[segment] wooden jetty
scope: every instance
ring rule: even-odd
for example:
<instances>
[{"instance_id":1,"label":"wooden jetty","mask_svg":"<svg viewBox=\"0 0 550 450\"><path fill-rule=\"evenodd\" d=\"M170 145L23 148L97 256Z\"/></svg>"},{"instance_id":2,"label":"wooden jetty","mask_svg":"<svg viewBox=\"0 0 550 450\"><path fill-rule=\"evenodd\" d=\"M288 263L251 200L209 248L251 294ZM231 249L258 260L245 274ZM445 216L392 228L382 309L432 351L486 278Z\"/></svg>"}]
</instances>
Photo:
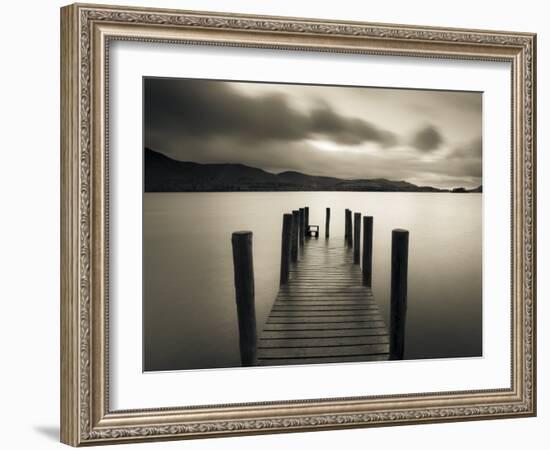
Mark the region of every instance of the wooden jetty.
<instances>
[{"instance_id":1,"label":"wooden jetty","mask_svg":"<svg viewBox=\"0 0 550 450\"><path fill-rule=\"evenodd\" d=\"M243 365L276 365L380 361L391 359L403 359L407 302L408 230L392 230L392 261L390 323L388 329L371 290L372 266L373 217L363 216L363 255L360 259L361 213L352 214L351 210L345 210L345 243L328 239L330 211L327 207L325 239L309 237L309 228L318 226L309 224L309 208L305 207L284 215L281 239L281 263L280 288L262 332L257 337L254 301L254 280L252 258L252 232L235 232L232 236L241 358Z\"/></svg>"},{"instance_id":2,"label":"wooden jetty","mask_svg":"<svg viewBox=\"0 0 550 450\"><path fill-rule=\"evenodd\" d=\"M257 360L259 365L279 365L384 360L389 359L389 333L370 288L363 285L363 277L360 267L353 264L353 252L339 243L316 239L308 239L301 252L299 263L291 266L289 281L281 286L257 344Z\"/></svg>"}]
</instances>

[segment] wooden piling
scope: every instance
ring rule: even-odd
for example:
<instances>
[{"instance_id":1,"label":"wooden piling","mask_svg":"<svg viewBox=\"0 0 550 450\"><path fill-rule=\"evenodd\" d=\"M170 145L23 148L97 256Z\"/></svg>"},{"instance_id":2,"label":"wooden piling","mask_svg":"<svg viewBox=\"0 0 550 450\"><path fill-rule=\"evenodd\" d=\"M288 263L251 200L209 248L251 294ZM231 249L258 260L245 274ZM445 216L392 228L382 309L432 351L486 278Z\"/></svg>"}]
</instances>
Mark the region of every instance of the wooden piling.
<instances>
[{"instance_id":1,"label":"wooden piling","mask_svg":"<svg viewBox=\"0 0 550 450\"><path fill-rule=\"evenodd\" d=\"M309 226L309 207L306 206L304 209L305 221L304 232L304 236L308 234L307 233Z\"/></svg>"},{"instance_id":2,"label":"wooden piling","mask_svg":"<svg viewBox=\"0 0 550 450\"><path fill-rule=\"evenodd\" d=\"M280 285L283 285L287 283L289 278L289 272L291 257L292 222L293 218L292 214L283 214L283 220L281 242L281 256L280 279Z\"/></svg>"},{"instance_id":3,"label":"wooden piling","mask_svg":"<svg viewBox=\"0 0 550 450\"><path fill-rule=\"evenodd\" d=\"M345 212L345 219L344 223L345 227L345 232L344 234L345 242L347 245L348 237L348 231L349 233L348 226L348 210L346 207Z\"/></svg>"},{"instance_id":4,"label":"wooden piling","mask_svg":"<svg viewBox=\"0 0 550 450\"><path fill-rule=\"evenodd\" d=\"M239 332L239 339L241 359L242 366L252 366L256 364L256 354L257 350L256 339L256 318L255 314L253 257L252 246L252 231L239 231L232 234L233 263L234 263L234 279L237 309Z\"/></svg>"},{"instance_id":5,"label":"wooden piling","mask_svg":"<svg viewBox=\"0 0 550 450\"><path fill-rule=\"evenodd\" d=\"M329 238L330 230L330 217L331 211L329 207L327 207L326 210L325 230L325 238Z\"/></svg>"},{"instance_id":6,"label":"wooden piling","mask_svg":"<svg viewBox=\"0 0 550 450\"><path fill-rule=\"evenodd\" d=\"M353 260L354 264L360 264L360 244L361 222L361 213L357 212L354 215L354 230L353 249L354 251L353 256Z\"/></svg>"},{"instance_id":7,"label":"wooden piling","mask_svg":"<svg viewBox=\"0 0 550 450\"><path fill-rule=\"evenodd\" d=\"M373 216L363 216L363 247L362 264L363 282L364 286L371 287L372 285L372 261L373 249L372 245L373 239Z\"/></svg>"},{"instance_id":8,"label":"wooden piling","mask_svg":"<svg viewBox=\"0 0 550 450\"><path fill-rule=\"evenodd\" d=\"M346 236L346 244L348 247L352 247L353 240L352 219L352 211L348 209L346 211L346 227L347 231Z\"/></svg>"},{"instance_id":9,"label":"wooden piling","mask_svg":"<svg viewBox=\"0 0 550 450\"><path fill-rule=\"evenodd\" d=\"M298 253L299 225L299 211L295 209L292 213L293 221L292 221L291 244L291 262L296 263L298 260Z\"/></svg>"},{"instance_id":10,"label":"wooden piling","mask_svg":"<svg viewBox=\"0 0 550 450\"><path fill-rule=\"evenodd\" d=\"M299 240L300 246L304 247L303 246L304 244L305 232L305 209L300 207L299 212Z\"/></svg>"},{"instance_id":11,"label":"wooden piling","mask_svg":"<svg viewBox=\"0 0 550 450\"><path fill-rule=\"evenodd\" d=\"M395 360L399 360L403 359L404 353L405 328L407 304L408 255L409 233L407 230L397 229L392 230L392 251L391 274L391 300L390 323L390 359Z\"/></svg>"}]
</instances>

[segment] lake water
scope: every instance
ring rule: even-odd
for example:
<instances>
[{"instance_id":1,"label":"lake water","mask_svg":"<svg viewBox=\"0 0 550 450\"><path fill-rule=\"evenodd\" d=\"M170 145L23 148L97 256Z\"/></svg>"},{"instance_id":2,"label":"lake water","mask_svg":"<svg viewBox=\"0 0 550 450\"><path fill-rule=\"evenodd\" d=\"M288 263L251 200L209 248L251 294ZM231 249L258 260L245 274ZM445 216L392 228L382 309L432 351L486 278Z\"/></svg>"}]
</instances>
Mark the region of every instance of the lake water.
<instances>
[{"instance_id":1,"label":"lake water","mask_svg":"<svg viewBox=\"0 0 550 450\"><path fill-rule=\"evenodd\" d=\"M344 208L374 216L373 259L373 292L388 325L389 319L391 229L404 228L410 231L408 302L405 348L405 359L482 356L482 194L418 193L306 192L281 192L233 193L148 193L144 194L143 240L144 318L144 366L146 371L228 367L240 365L236 308L234 296L231 233L238 230L251 230L253 234L253 250L255 277L257 328L261 331L278 290L282 214L307 205L310 209L310 224L319 224L324 239L325 207L331 207L331 240L340 240L344 246Z\"/></svg>"}]
</instances>

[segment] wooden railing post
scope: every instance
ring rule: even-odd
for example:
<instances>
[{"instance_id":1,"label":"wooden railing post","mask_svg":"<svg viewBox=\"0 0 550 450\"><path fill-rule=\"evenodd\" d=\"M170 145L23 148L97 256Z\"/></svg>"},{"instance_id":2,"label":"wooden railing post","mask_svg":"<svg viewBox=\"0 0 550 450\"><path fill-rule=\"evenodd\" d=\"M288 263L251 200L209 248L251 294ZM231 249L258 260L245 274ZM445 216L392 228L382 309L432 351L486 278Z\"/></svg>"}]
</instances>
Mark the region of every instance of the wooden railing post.
<instances>
[{"instance_id":1,"label":"wooden railing post","mask_svg":"<svg viewBox=\"0 0 550 450\"><path fill-rule=\"evenodd\" d=\"M302 246L302 248L304 244L305 232L305 209L303 208L299 208L299 230L300 230L299 234L299 238L300 246Z\"/></svg>"},{"instance_id":2,"label":"wooden railing post","mask_svg":"<svg viewBox=\"0 0 550 450\"><path fill-rule=\"evenodd\" d=\"M346 243L348 247L352 247L353 243L353 239L352 220L352 211L348 209L346 211L346 218L347 236Z\"/></svg>"},{"instance_id":3,"label":"wooden railing post","mask_svg":"<svg viewBox=\"0 0 550 450\"><path fill-rule=\"evenodd\" d=\"M362 262L363 284L368 287L372 287L372 260L373 250L372 246L373 238L373 216L363 216L363 249Z\"/></svg>"},{"instance_id":4,"label":"wooden railing post","mask_svg":"<svg viewBox=\"0 0 550 450\"><path fill-rule=\"evenodd\" d=\"M257 338L256 329L254 279L252 237L252 231L239 231L232 234L233 263L234 263L234 279L238 320L240 352L242 366L252 366L256 364L256 355L257 349L256 340Z\"/></svg>"},{"instance_id":5,"label":"wooden railing post","mask_svg":"<svg viewBox=\"0 0 550 450\"><path fill-rule=\"evenodd\" d=\"M354 235L353 250L354 248L353 260L354 264L360 264L360 243L361 237L360 239L361 229L361 219L362 215L359 211L354 214Z\"/></svg>"},{"instance_id":6,"label":"wooden railing post","mask_svg":"<svg viewBox=\"0 0 550 450\"><path fill-rule=\"evenodd\" d=\"M325 238L329 238L330 230L330 217L331 211L329 207L327 207L326 210L325 230Z\"/></svg>"},{"instance_id":7,"label":"wooden railing post","mask_svg":"<svg viewBox=\"0 0 550 450\"><path fill-rule=\"evenodd\" d=\"M407 305L408 255L409 231L395 228L392 232L392 250L391 273L391 300L390 323L390 359L395 360L402 360L404 356L405 328Z\"/></svg>"},{"instance_id":8,"label":"wooden railing post","mask_svg":"<svg viewBox=\"0 0 550 450\"><path fill-rule=\"evenodd\" d=\"M299 210L293 210L292 213L293 220L292 222L291 245L291 261L295 263L298 261L298 256L299 222Z\"/></svg>"},{"instance_id":9,"label":"wooden railing post","mask_svg":"<svg viewBox=\"0 0 550 450\"><path fill-rule=\"evenodd\" d=\"M287 283L289 278L289 272L291 256L292 223L293 218L292 214L283 214L283 220L281 242L281 256L280 279L280 285L283 285Z\"/></svg>"},{"instance_id":10,"label":"wooden railing post","mask_svg":"<svg viewBox=\"0 0 550 450\"><path fill-rule=\"evenodd\" d=\"M305 220L304 231L304 235L306 235L309 227L309 207L306 206L304 209Z\"/></svg>"}]
</instances>

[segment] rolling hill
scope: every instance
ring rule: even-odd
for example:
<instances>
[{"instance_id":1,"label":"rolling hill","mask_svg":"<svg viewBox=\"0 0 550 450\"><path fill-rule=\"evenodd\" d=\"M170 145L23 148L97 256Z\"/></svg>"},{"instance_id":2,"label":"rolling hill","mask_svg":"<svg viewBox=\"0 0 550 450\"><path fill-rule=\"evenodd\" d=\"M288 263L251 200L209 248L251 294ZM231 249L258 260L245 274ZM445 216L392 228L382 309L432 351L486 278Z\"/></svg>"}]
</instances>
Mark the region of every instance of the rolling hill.
<instances>
[{"instance_id":1,"label":"rolling hill","mask_svg":"<svg viewBox=\"0 0 550 450\"><path fill-rule=\"evenodd\" d=\"M384 179L356 179L348 180L331 177L316 176L290 171L274 174L261 169L239 164L204 164L174 160L158 152L146 148L144 152L145 192L210 192L233 191L375 191L398 192L447 192L447 190L426 186L419 186L403 181L395 181Z\"/></svg>"}]
</instances>

